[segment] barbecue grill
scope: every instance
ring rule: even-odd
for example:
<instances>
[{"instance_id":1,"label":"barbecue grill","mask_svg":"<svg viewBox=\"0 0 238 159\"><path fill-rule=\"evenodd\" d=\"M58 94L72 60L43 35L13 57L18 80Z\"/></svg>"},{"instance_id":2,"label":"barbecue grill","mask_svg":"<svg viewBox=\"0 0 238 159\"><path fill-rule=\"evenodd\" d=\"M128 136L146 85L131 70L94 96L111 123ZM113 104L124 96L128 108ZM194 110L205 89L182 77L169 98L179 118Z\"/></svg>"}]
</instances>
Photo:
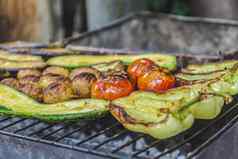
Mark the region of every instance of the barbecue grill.
<instances>
[{"instance_id":1,"label":"barbecue grill","mask_svg":"<svg viewBox=\"0 0 238 159\"><path fill-rule=\"evenodd\" d=\"M121 124L119 123L108 114L106 117L91 121L83 121L71 123L47 123L33 119L5 117L0 117L0 159L5 158L11 159L16 158L21 159L40 158L44 159L53 158L61 159L66 158L93 158L97 159L104 158L133 158L137 159L160 158L166 159L169 158L175 159L192 158L202 158L207 149L213 150L209 145L215 141L217 142L219 137L226 135L226 131L233 126L238 121L238 97L235 97L231 104L224 106L222 113L218 117L213 120L197 120L191 129L174 137L164 140L157 140L147 135L132 132L123 128ZM100 30L85 34L75 38L66 39L65 44L72 48L78 45L87 43L88 46L98 46L107 47L105 41L95 43L93 39L99 39L104 36L103 33L107 34L107 28L109 33L118 25L123 28L123 24L134 20L139 15L134 15ZM210 61L216 61L224 59L236 58L236 53L225 55L212 52L214 55L200 55L182 54L185 50L193 54L191 47L187 50L181 47L177 56L179 67L182 67L189 63L202 63ZM238 33L238 26L235 22L227 23L222 22L217 23L213 20L204 22L199 19L188 20L189 22L180 17L175 18L173 15L172 19L177 23L179 20L179 26L182 23L190 23L195 22L194 25L200 22L200 27L204 29L206 26L219 25L220 31L229 30L229 26ZM89 53L98 53L102 54L113 53L138 53L134 50L104 49L82 48L75 47L83 54ZM205 49L201 53L205 54L208 51L214 51L213 41L211 39L211 45ZM161 51L168 52L174 49L174 46L159 47ZM138 48L148 50L149 45L145 44L144 48ZM234 49L238 40L233 39ZM228 46L223 46L223 51L227 51ZM122 47L116 45L110 46L115 48ZM220 39L216 43L219 45L222 40ZM154 44L151 50L157 49ZM223 146L221 142L225 143L225 141L221 141L219 146ZM167 20L171 20L170 15Z\"/></svg>"}]
</instances>

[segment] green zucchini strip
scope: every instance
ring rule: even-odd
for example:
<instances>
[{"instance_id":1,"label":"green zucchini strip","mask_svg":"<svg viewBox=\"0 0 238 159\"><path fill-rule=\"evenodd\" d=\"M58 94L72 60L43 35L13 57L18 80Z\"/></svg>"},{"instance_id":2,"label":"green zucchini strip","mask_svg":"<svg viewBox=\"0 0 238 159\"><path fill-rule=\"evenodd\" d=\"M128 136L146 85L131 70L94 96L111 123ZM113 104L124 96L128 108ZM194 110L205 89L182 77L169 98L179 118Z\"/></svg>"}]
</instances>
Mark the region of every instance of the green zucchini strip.
<instances>
[{"instance_id":1,"label":"green zucchini strip","mask_svg":"<svg viewBox=\"0 0 238 159\"><path fill-rule=\"evenodd\" d=\"M87 66L100 63L111 62L117 60L121 60L123 63L128 64L129 64L138 59L143 58L147 58L152 60L157 64L162 67L168 68L168 69L172 70L176 69L176 57L171 55L157 54L142 54L140 55L71 55L59 56L50 58L47 62L47 64L52 65L61 66L71 68L86 66Z\"/></svg>"},{"instance_id":2,"label":"green zucchini strip","mask_svg":"<svg viewBox=\"0 0 238 159\"><path fill-rule=\"evenodd\" d=\"M38 56L31 55L21 54L16 54L12 53L2 50L0 50L0 58L2 59L16 61L22 62L25 61L43 61L42 57Z\"/></svg>"},{"instance_id":3,"label":"green zucchini strip","mask_svg":"<svg viewBox=\"0 0 238 159\"><path fill-rule=\"evenodd\" d=\"M15 71L20 70L18 69L23 69L38 68L42 68L46 67L47 64L45 62L41 61L17 61L11 60L1 59L0 57L0 70Z\"/></svg>"},{"instance_id":4,"label":"green zucchini strip","mask_svg":"<svg viewBox=\"0 0 238 159\"><path fill-rule=\"evenodd\" d=\"M8 110L9 111L3 110L5 109L0 109L0 113L4 113L5 112L9 114L10 110L13 114L17 115L42 119L50 121L58 121L73 120L81 118L95 118L107 112L106 106L108 106L109 102L104 100L92 99L84 99L74 100L53 104L44 104L40 103L20 92L14 89L2 84L0 84L0 105Z\"/></svg>"}]
</instances>

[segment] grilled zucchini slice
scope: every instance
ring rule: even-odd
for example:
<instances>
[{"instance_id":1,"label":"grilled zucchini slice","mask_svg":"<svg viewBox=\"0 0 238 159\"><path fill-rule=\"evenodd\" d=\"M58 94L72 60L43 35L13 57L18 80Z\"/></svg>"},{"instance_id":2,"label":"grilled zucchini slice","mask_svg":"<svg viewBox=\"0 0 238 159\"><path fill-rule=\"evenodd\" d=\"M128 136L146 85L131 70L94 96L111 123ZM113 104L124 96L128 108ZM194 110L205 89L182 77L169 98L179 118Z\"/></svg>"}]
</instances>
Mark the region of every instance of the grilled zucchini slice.
<instances>
[{"instance_id":1,"label":"grilled zucchini slice","mask_svg":"<svg viewBox=\"0 0 238 159\"><path fill-rule=\"evenodd\" d=\"M22 69L29 69L34 68L38 69L38 68L40 69L46 67L47 64L45 62L41 61L19 61L11 60L1 59L0 57L0 70L11 71L16 71Z\"/></svg>"},{"instance_id":2,"label":"grilled zucchini slice","mask_svg":"<svg viewBox=\"0 0 238 159\"><path fill-rule=\"evenodd\" d=\"M38 56L31 55L21 54L17 54L2 50L0 50L0 58L2 59L16 61L22 62L25 61L43 61L42 57Z\"/></svg>"},{"instance_id":3,"label":"grilled zucchini slice","mask_svg":"<svg viewBox=\"0 0 238 159\"><path fill-rule=\"evenodd\" d=\"M152 60L157 64L162 67L169 68L167 69L172 70L176 69L176 57L171 55L157 54L143 54L139 55L69 55L54 57L50 58L47 62L47 64L51 65L60 66L71 68L73 68L85 66L102 63L115 61L118 60L122 61L125 64L129 64L138 59L143 58L147 58Z\"/></svg>"},{"instance_id":4,"label":"grilled zucchini slice","mask_svg":"<svg viewBox=\"0 0 238 159\"><path fill-rule=\"evenodd\" d=\"M65 121L70 120L85 119L96 118L103 115L107 112L107 107L110 103L108 101L95 99L84 99L74 100L53 104L46 104L40 103L20 92L14 89L0 83L0 106L1 104L0 112L1 114L21 116L26 117L30 117L44 120L49 121Z\"/></svg>"}]
</instances>

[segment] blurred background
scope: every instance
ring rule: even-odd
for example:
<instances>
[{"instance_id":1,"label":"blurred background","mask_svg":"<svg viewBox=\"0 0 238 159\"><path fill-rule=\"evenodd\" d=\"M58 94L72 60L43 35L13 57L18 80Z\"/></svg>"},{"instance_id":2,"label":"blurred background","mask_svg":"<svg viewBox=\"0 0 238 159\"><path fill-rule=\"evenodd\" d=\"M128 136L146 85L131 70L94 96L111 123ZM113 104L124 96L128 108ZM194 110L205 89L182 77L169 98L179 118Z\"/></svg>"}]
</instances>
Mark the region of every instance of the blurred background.
<instances>
[{"instance_id":1,"label":"blurred background","mask_svg":"<svg viewBox=\"0 0 238 159\"><path fill-rule=\"evenodd\" d=\"M112 22L117 19L132 13L143 11L159 12L180 15L191 16L208 17L238 20L238 0L0 0L0 41L7 41L18 40L47 42L52 41L61 40L67 37L99 28Z\"/></svg>"}]
</instances>

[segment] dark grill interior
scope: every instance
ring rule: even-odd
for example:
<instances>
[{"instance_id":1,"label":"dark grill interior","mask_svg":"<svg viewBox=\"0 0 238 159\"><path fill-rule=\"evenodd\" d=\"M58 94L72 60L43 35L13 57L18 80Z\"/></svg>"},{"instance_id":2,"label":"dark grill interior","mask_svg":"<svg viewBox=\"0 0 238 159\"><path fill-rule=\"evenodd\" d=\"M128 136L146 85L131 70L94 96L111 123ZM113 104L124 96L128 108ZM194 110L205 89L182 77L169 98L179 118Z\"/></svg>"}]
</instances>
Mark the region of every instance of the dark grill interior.
<instances>
[{"instance_id":1,"label":"dark grill interior","mask_svg":"<svg viewBox=\"0 0 238 159\"><path fill-rule=\"evenodd\" d=\"M184 133L166 140L157 140L152 138L147 135L135 133L129 131L125 129L109 115L103 118L93 121L87 121L72 123L45 123L37 120L6 117L0 117L0 134L15 137L65 148L110 158L158 158L163 156L164 158L192 157L196 155L204 148L231 126L238 120L238 98L235 98L231 104L224 106L223 112L220 116L213 120L209 120L203 121L197 120L192 128Z\"/></svg>"}]
</instances>

